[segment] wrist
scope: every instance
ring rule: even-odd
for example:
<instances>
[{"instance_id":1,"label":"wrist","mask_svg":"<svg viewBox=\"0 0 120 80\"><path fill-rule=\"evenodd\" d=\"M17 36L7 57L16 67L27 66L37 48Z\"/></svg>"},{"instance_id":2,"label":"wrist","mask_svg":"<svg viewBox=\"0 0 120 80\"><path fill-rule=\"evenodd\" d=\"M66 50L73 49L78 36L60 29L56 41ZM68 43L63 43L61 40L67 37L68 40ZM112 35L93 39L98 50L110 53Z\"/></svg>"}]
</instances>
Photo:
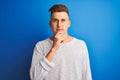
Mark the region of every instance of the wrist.
<instances>
[{"instance_id":1,"label":"wrist","mask_svg":"<svg viewBox=\"0 0 120 80\"><path fill-rule=\"evenodd\" d=\"M50 52L54 52L52 53L56 52L57 48L53 47L52 47L50 51Z\"/></svg>"}]
</instances>

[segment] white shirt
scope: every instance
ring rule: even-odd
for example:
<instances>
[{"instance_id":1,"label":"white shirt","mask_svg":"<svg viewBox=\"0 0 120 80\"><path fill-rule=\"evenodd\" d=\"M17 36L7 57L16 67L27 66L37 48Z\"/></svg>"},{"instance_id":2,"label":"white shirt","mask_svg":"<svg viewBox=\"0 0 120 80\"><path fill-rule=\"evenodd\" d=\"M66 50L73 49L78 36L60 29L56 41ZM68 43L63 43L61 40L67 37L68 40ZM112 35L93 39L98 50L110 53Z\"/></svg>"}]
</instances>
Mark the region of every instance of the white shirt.
<instances>
[{"instance_id":1,"label":"white shirt","mask_svg":"<svg viewBox=\"0 0 120 80\"><path fill-rule=\"evenodd\" d=\"M88 52L85 42L81 40L79 40L75 38L74 37L72 41L71 41L60 45L59 49L56 52L52 61L53 62L49 62L45 57L51 48L53 43L53 41L48 38L48 39L41 41L38 42L35 47L33 55L32 62L31 66L30 73L31 80L92 80L90 66Z\"/></svg>"}]
</instances>

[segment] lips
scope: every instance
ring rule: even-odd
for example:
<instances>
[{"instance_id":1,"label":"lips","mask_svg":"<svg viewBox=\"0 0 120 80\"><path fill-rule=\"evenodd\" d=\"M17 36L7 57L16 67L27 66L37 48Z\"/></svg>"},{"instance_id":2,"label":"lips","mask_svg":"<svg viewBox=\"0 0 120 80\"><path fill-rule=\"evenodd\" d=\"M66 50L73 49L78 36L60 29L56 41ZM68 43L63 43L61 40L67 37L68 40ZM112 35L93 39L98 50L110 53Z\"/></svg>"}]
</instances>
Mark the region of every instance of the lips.
<instances>
[{"instance_id":1,"label":"lips","mask_svg":"<svg viewBox=\"0 0 120 80\"><path fill-rule=\"evenodd\" d=\"M62 29L56 29L59 30L64 30Z\"/></svg>"}]
</instances>

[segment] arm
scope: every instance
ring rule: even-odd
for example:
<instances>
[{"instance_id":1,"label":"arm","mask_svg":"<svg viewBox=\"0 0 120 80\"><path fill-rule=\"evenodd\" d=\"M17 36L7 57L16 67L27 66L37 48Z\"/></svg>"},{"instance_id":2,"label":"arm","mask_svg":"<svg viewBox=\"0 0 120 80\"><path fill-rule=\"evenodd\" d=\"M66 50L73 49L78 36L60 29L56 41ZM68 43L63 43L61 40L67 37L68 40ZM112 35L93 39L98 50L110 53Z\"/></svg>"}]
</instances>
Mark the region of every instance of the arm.
<instances>
[{"instance_id":1,"label":"arm","mask_svg":"<svg viewBox=\"0 0 120 80\"><path fill-rule=\"evenodd\" d=\"M63 42L63 36L64 36L61 32L57 32L57 34L52 38L53 40L53 44L51 49L47 55L46 56L47 60L50 62L51 62L54 56L54 53L57 51L59 47L61 42Z\"/></svg>"},{"instance_id":2,"label":"arm","mask_svg":"<svg viewBox=\"0 0 120 80\"><path fill-rule=\"evenodd\" d=\"M54 36L53 41L53 43L52 47L46 56L43 54L43 50L41 46L39 45L41 44L37 44L34 50L32 62L31 66L30 73L31 80L39 80L37 79L42 80L44 79L44 78L50 70L54 67L54 63L52 61L53 58L55 53L58 49L60 44L63 39L62 36L64 34L58 33Z\"/></svg>"},{"instance_id":3,"label":"arm","mask_svg":"<svg viewBox=\"0 0 120 80\"><path fill-rule=\"evenodd\" d=\"M92 80L91 71L90 67L89 56L86 44L85 43L84 41L83 48L83 54L84 54L83 58L84 56L83 61L83 80Z\"/></svg>"},{"instance_id":4,"label":"arm","mask_svg":"<svg viewBox=\"0 0 120 80\"><path fill-rule=\"evenodd\" d=\"M39 43L38 43L35 48L33 54L32 62L30 70L30 76L31 80L43 80L44 78L51 69L55 66L53 62L49 62L46 58L43 53L43 50Z\"/></svg>"}]
</instances>

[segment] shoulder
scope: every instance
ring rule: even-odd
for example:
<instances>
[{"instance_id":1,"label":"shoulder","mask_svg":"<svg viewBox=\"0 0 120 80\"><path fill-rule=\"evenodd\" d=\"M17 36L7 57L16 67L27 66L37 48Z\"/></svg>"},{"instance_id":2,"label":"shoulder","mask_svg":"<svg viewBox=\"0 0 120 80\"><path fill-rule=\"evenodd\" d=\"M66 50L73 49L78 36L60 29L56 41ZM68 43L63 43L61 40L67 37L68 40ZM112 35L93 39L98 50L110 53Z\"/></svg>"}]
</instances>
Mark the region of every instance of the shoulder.
<instances>
[{"instance_id":1,"label":"shoulder","mask_svg":"<svg viewBox=\"0 0 120 80\"><path fill-rule=\"evenodd\" d=\"M38 44L45 43L49 42L49 38L46 39L42 40L41 40L36 43Z\"/></svg>"},{"instance_id":2,"label":"shoulder","mask_svg":"<svg viewBox=\"0 0 120 80\"><path fill-rule=\"evenodd\" d=\"M52 43L50 40L50 38L48 38L37 42L36 45L36 46L40 46L47 45Z\"/></svg>"},{"instance_id":3,"label":"shoulder","mask_svg":"<svg viewBox=\"0 0 120 80\"><path fill-rule=\"evenodd\" d=\"M74 44L76 47L87 48L87 45L85 41L81 39L75 38L74 39Z\"/></svg>"},{"instance_id":4,"label":"shoulder","mask_svg":"<svg viewBox=\"0 0 120 80\"><path fill-rule=\"evenodd\" d=\"M86 42L84 40L80 39L74 37L75 43L77 44L86 45Z\"/></svg>"}]
</instances>

